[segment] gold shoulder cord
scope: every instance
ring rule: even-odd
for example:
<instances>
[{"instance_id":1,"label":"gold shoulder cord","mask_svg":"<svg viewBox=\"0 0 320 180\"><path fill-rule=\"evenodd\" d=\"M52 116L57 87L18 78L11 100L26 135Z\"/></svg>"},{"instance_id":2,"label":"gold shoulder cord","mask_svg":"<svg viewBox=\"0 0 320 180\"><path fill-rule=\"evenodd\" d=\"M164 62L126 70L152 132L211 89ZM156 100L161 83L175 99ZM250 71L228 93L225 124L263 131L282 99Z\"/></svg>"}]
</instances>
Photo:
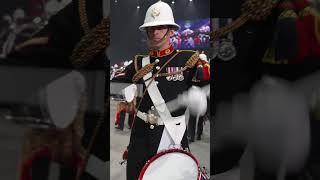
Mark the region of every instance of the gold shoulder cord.
<instances>
[{"instance_id":1,"label":"gold shoulder cord","mask_svg":"<svg viewBox=\"0 0 320 180\"><path fill-rule=\"evenodd\" d=\"M132 80L135 84L137 82L148 73L152 71L154 67L154 66L157 62L156 61L154 62L146 65L136 72L132 79Z\"/></svg>"},{"instance_id":2,"label":"gold shoulder cord","mask_svg":"<svg viewBox=\"0 0 320 180\"><path fill-rule=\"evenodd\" d=\"M168 76L171 75L178 74L186 70L186 69L194 67L197 62L199 59L199 52L197 51L193 51L189 50L192 52L195 52L188 60L185 64L185 65L181 70L171 73L160 73L159 72L158 77L164 76ZM139 70L138 69L137 73L133 76L132 81L135 83L139 81L142 78L148 73L152 71L155 65L155 64L159 63L156 61L154 62L146 65ZM190 51L188 50L182 50L178 51L177 52L174 56L171 57L175 57L178 54L183 51ZM169 61L172 59L168 60Z\"/></svg>"},{"instance_id":3,"label":"gold shoulder cord","mask_svg":"<svg viewBox=\"0 0 320 180\"><path fill-rule=\"evenodd\" d=\"M225 26L211 33L211 40L214 40L228 33L233 31L241 26L250 20L258 21L263 20L268 16L271 14L272 10L275 6L279 0L246 0L242 5L242 10L241 8L242 13L240 17L239 17L234 21L228 25Z\"/></svg>"},{"instance_id":4,"label":"gold shoulder cord","mask_svg":"<svg viewBox=\"0 0 320 180\"><path fill-rule=\"evenodd\" d=\"M94 27L90 32L83 36L79 43L76 45L74 49L70 58L73 65L77 67L87 65L96 55L104 50L109 46L110 38L110 17L102 19L101 23Z\"/></svg>"},{"instance_id":5,"label":"gold shoulder cord","mask_svg":"<svg viewBox=\"0 0 320 180\"><path fill-rule=\"evenodd\" d=\"M108 17L101 20L100 24L96 25L94 28L90 29L87 16L86 7L86 0L79 0L78 3L79 3L78 10L79 8L79 13L80 23L83 29L85 35L81 38L80 42L77 44L73 50L72 54L70 57L71 63L76 67L80 67L88 64L96 55L104 50L109 46L110 38L110 18Z\"/></svg>"},{"instance_id":6,"label":"gold shoulder cord","mask_svg":"<svg viewBox=\"0 0 320 180\"><path fill-rule=\"evenodd\" d=\"M79 13L80 23L84 32L84 34L85 34L89 33L90 29L87 16L86 11L86 0L79 0L78 3L79 3L78 5Z\"/></svg>"}]
</instances>

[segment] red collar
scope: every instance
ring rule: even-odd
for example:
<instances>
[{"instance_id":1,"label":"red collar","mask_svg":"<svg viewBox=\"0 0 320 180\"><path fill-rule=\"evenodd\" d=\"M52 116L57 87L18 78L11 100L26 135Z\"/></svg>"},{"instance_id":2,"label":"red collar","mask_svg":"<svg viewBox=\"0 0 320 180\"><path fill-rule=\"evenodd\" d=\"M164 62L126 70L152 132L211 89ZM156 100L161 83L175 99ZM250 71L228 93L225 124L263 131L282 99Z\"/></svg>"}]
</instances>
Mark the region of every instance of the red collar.
<instances>
[{"instance_id":1,"label":"red collar","mask_svg":"<svg viewBox=\"0 0 320 180\"><path fill-rule=\"evenodd\" d=\"M166 49L159 51L155 50L151 50L149 51L149 55L153 57L161 57L166 56L170 54L174 51L174 49L172 45L169 45L171 46Z\"/></svg>"}]
</instances>

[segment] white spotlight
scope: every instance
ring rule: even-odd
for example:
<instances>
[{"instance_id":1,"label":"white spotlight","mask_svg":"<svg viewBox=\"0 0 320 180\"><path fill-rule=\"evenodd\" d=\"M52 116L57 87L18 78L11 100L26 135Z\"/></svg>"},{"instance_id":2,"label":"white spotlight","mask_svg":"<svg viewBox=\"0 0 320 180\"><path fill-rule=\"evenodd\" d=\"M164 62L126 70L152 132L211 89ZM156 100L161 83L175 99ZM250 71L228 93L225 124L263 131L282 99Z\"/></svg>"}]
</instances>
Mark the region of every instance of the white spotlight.
<instances>
[{"instance_id":1,"label":"white spotlight","mask_svg":"<svg viewBox=\"0 0 320 180\"><path fill-rule=\"evenodd\" d=\"M176 2L174 1L170 2L173 4Z\"/></svg>"},{"instance_id":2,"label":"white spotlight","mask_svg":"<svg viewBox=\"0 0 320 180\"><path fill-rule=\"evenodd\" d=\"M192 2L192 0L189 0L189 2Z\"/></svg>"},{"instance_id":3,"label":"white spotlight","mask_svg":"<svg viewBox=\"0 0 320 180\"><path fill-rule=\"evenodd\" d=\"M140 6L138 4L137 9L140 9Z\"/></svg>"}]
</instances>

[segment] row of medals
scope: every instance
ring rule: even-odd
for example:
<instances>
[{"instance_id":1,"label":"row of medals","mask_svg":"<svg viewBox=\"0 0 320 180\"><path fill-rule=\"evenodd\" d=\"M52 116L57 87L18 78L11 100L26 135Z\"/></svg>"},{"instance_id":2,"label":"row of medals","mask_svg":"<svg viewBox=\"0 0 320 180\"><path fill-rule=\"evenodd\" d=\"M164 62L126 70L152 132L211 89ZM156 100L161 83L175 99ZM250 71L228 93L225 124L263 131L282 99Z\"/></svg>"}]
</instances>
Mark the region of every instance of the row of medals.
<instances>
[{"instance_id":1,"label":"row of medals","mask_svg":"<svg viewBox=\"0 0 320 180\"><path fill-rule=\"evenodd\" d=\"M184 77L182 73L178 74L172 75L169 76L166 76L167 81L183 81L184 79Z\"/></svg>"}]
</instances>

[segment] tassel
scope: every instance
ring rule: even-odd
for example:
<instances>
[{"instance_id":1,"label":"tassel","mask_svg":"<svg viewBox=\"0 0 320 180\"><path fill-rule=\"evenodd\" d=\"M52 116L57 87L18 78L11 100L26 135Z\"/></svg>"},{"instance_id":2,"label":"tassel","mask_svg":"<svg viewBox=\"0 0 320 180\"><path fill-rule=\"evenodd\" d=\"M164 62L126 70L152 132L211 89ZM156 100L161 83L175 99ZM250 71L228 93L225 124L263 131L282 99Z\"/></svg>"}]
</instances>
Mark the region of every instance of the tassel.
<instances>
[{"instance_id":1,"label":"tassel","mask_svg":"<svg viewBox=\"0 0 320 180\"><path fill-rule=\"evenodd\" d=\"M276 25L276 29L273 36L273 39L266 51L262 59L262 63L273 64L288 64L288 59L297 57L298 51L298 41L296 33L296 25L297 15L294 10L294 5L289 1L285 1L279 5L279 10L283 12L279 15L278 21ZM292 33L291 29L295 30ZM287 32L291 31L291 33Z\"/></svg>"},{"instance_id":2,"label":"tassel","mask_svg":"<svg viewBox=\"0 0 320 180\"><path fill-rule=\"evenodd\" d=\"M297 20L297 15L294 10L293 11L294 5L289 2L285 2L281 4L281 8L283 8L283 12L280 15L277 23L276 30L276 38L274 42L275 48L275 60L292 59L294 59L298 54L298 47L297 28L296 24Z\"/></svg>"}]
</instances>

